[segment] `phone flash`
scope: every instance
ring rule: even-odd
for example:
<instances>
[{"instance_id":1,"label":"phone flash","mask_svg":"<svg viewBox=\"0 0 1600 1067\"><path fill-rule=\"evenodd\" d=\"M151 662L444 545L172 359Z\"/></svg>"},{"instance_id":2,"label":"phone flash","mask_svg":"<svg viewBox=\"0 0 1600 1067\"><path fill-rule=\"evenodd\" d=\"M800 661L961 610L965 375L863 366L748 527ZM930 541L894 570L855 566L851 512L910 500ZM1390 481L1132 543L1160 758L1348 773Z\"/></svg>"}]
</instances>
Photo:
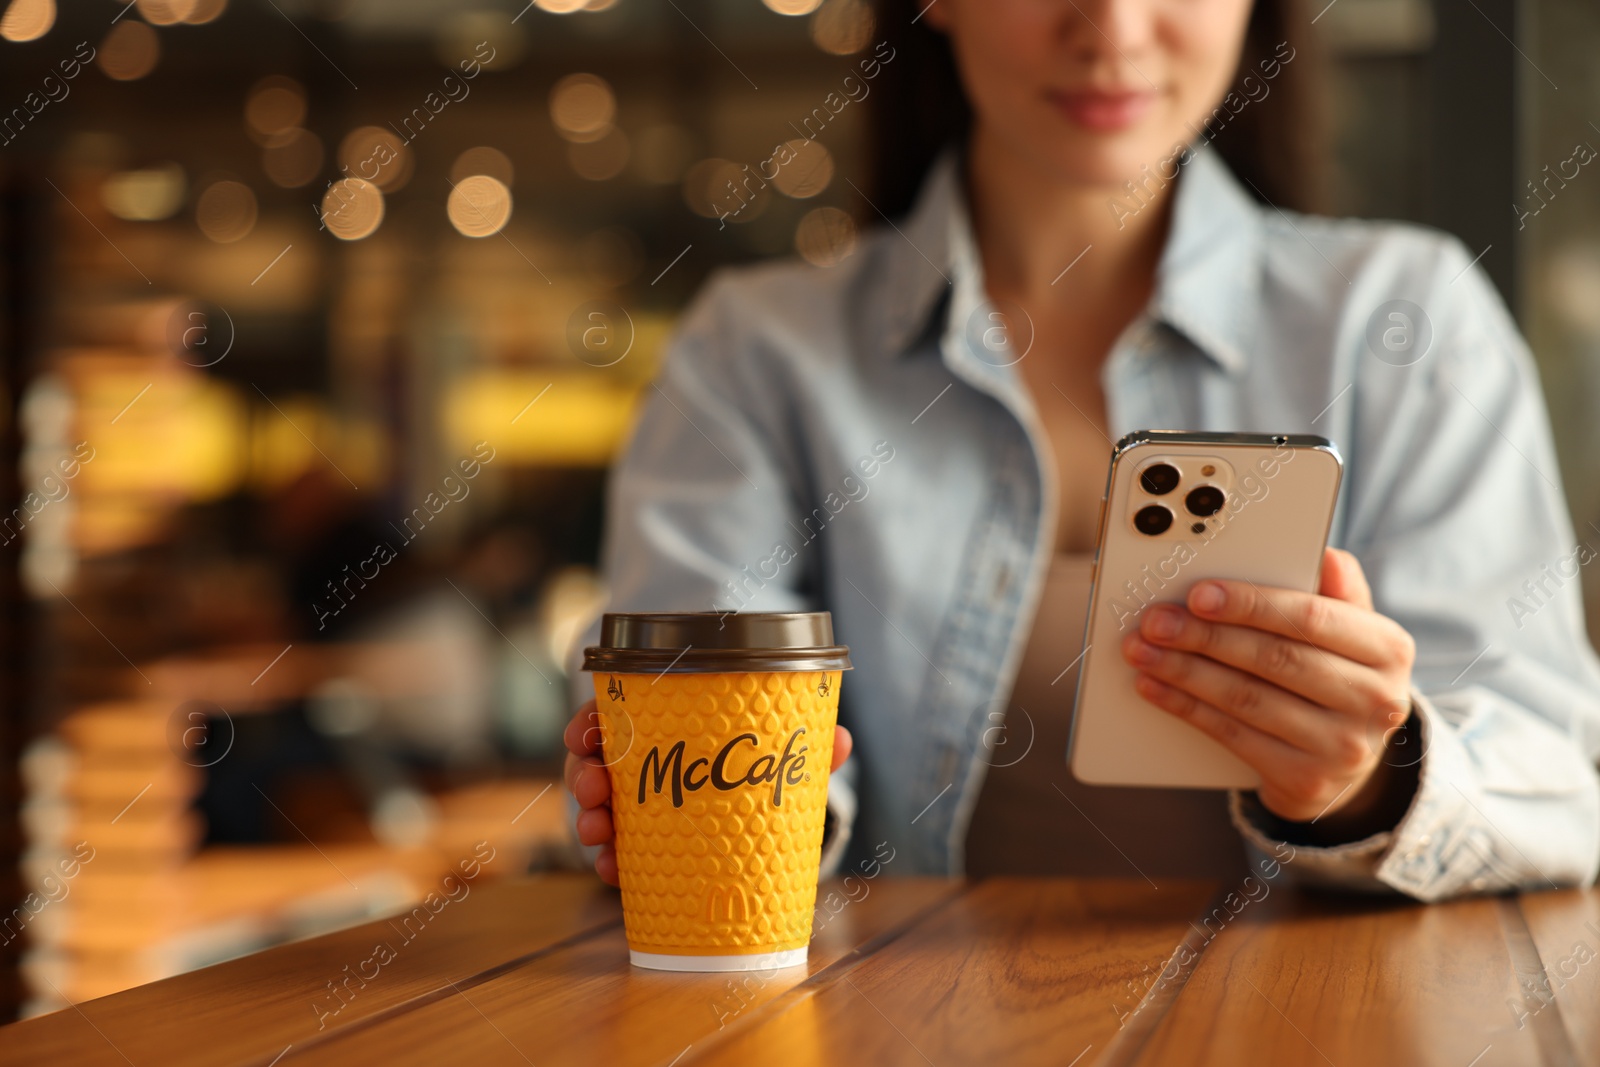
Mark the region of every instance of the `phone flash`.
<instances>
[{"instance_id":1,"label":"phone flash","mask_svg":"<svg viewBox=\"0 0 1600 1067\"><path fill-rule=\"evenodd\" d=\"M1208 464L1203 466L1201 470L1202 475L1209 477L1215 474L1216 470L1215 465Z\"/></svg>"}]
</instances>

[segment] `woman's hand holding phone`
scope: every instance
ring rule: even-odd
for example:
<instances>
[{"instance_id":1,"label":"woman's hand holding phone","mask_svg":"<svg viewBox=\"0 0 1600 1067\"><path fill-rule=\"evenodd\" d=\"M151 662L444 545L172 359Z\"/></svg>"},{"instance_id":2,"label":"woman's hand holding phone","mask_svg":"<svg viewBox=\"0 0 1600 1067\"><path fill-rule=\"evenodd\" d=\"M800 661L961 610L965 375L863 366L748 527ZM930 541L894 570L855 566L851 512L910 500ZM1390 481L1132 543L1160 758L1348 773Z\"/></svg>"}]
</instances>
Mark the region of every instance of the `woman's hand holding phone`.
<instances>
[{"instance_id":1,"label":"woman's hand holding phone","mask_svg":"<svg viewBox=\"0 0 1600 1067\"><path fill-rule=\"evenodd\" d=\"M1140 696L1219 741L1260 774L1259 800L1273 814L1293 822L1314 821L1352 805L1373 781L1388 738L1411 714L1409 693L1416 643L1402 626L1374 610L1370 588L1356 558L1346 551L1326 549L1318 594L1210 578L1189 590L1187 605L1150 604L1122 645L1122 656L1139 672L1135 685Z\"/></svg>"},{"instance_id":2,"label":"woman's hand holding phone","mask_svg":"<svg viewBox=\"0 0 1600 1067\"><path fill-rule=\"evenodd\" d=\"M564 772L565 784L582 809L576 820L576 830L581 844L602 846L596 858L596 871L603 881L616 887L619 883L616 855L613 845L615 834L611 808L611 783L601 749L602 734L595 701L591 700L580 707L565 730L564 742L568 750ZM837 771L851 753L853 741L848 729L837 725L831 771Z\"/></svg>"}]
</instances>

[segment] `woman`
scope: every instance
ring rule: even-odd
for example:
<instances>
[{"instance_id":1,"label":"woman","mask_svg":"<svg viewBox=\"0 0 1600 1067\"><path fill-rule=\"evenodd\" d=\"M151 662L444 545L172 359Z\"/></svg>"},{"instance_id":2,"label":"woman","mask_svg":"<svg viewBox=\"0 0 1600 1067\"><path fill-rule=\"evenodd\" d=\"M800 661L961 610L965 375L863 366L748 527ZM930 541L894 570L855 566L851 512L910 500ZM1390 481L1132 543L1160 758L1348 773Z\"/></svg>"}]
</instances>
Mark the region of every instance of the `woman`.
<instances>
[{"instance_id":1,"label":"woman","mask_svg":"<svg viewBox=\"0 0 1600 1067\"><path fill-rule=\"evenodd\" d=\"M913 32L937 35L932 66L915 47L885 50L877 91L923 93L916 116L961 132L930 169L912 212L831 270L776 263L716 276L686 318L614 483L606 553L616 610L830 610L858 668L842 688L840 768L832 795L828 863L892 843L903 873L1049 872L1153 877L1226 874L1244 863L1244 849L1295 845L1294 877L1430 900L1464 892L1591 882L1600 858L1600 667L1584 636L1577 584L1565 570L1582 553L1564 508L1534 367L1500 300L1460 243L1424 229L1290 215L1306 165L1273 125L1294 117L1307 63L1304 10L1285 0L935 0ZM1318 594L1199 582L1184 605L1146 611L1122 647L1145 699L1221 741L1262 776L1256 794L1084 787L1063 762L1099 498L1112 439L1144 427L1319 433L1336 441L1348 463ZM568 773L582 842L605 847L613 833L587 705L570 726ZM947 46L961 95L950 107L925 90ZM602 878L617 876L608 845L596 860ZM911 14L887 11L880 25L903 27Z\"/></svg>"}]
</instances>

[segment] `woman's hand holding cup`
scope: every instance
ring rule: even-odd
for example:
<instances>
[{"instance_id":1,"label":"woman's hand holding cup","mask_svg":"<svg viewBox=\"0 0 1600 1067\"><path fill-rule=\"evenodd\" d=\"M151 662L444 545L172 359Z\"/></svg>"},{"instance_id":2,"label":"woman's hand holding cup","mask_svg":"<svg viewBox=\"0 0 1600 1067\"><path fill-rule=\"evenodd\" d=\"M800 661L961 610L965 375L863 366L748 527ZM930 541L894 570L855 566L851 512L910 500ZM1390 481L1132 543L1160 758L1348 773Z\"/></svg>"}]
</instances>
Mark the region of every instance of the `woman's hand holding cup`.
<instances>
[{"instance_id":1,"label":"woman's hand holding cup","mask_svg":"<svg viewBox=\"0 0 1600 1067\"><path fill-rule=\"evenodd\" d=\"M566 785L582 809L576 819L576 830L581 843L588 846L602 846L595 862L596 871L602 880L614 886L619 884L611 806L611 782L601 749L602 733L595 701L591 700L580 707L565 730L564 740L568 753L565 762L564 777ZM848 730L837 725L830 769L836 772L849 756L852 748L852 739Z\"/></svg>"}]
</instances>

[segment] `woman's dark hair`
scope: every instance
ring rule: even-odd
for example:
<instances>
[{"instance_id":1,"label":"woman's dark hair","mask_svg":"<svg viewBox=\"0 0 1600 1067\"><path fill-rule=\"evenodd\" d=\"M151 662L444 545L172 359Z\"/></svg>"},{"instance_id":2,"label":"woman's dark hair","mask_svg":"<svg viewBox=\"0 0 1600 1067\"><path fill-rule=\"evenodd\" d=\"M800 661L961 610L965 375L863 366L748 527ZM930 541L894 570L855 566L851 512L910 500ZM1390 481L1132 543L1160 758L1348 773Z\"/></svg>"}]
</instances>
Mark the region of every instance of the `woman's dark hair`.
<instances>
[{"instance_id":1,"label":"woman's dark hair","mask_svg":"<svg viewBox=\"0 0 1600 1067\"><path fill-rule=\"evenodd\" d=\"M1243 79L1249 74L1262 81L1262 64L1287 43L1292 61L1280 64L1267 97L1249 103L1219 130L1208 121L1206 133L1227 164L1260 201L1288 209L1313 212L1322 209L1326 166L1323 62L1304 0L1256 0L1250 17L1239 65L1229 90L1244 98ZM878 37L894 48L893 57L866 103L874 205L893 219L910 208L930 163L949 142L966 140L972 118L947 37L918 17L930 0L877 0Z\"/></svg>"}]
</instances>

